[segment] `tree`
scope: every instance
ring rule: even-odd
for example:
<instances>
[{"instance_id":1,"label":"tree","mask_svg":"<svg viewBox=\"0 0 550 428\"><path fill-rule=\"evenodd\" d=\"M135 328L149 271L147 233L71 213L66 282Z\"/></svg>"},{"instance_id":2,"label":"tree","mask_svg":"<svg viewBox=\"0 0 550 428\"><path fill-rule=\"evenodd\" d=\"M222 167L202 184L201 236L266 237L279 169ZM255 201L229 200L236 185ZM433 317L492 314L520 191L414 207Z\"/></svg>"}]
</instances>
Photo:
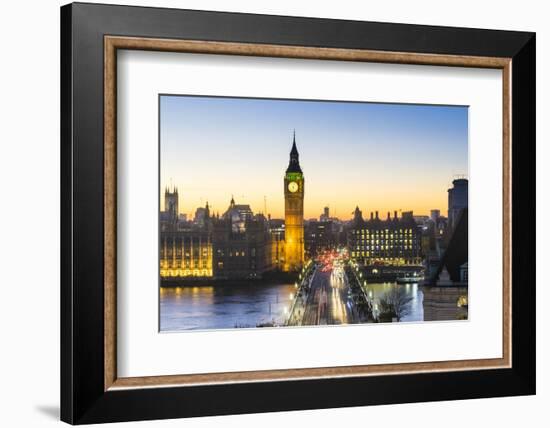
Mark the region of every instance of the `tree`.
<instances>
[{"instance_id":1,"label":"tree","mask_svg":"<svg viewBox=\"0 0 550 428\"><path fill-rule=\"evenodd\" d=\"M380 298L380 309L379 318L381 322L389 322L395 317L399 323L402 319L402 318L409 314L411 310L410 303L413 299L412 297L408 296L406 291L398 285L394 285L390 290L385 293L383 297Z\"/></svg>"}]
</instances>

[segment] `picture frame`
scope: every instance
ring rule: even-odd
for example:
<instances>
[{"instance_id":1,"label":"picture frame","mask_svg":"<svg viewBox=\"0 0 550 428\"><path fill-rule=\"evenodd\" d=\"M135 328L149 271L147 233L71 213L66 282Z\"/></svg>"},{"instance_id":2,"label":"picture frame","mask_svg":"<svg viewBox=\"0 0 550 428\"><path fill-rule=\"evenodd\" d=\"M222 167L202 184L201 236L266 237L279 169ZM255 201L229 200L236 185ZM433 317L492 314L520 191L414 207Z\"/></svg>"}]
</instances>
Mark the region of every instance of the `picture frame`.
<instances>
[{"instance_id":1,"label":"picture frame","mask_svg":"<svg viewBox=\"0 0 550 428\"><path fill-rule=\"evenodd\" d=\"M76 424L370 405L535 394L535 33L274 16L76 3L61 7L61 420ZM122 378L117 375L117 256L117 159L116 144L117 122L117 50L134 50L400 64L452 66L501 69L503 78L503 287L502 358L489 359L272 370Z\"/></svg>"}]
</instances>

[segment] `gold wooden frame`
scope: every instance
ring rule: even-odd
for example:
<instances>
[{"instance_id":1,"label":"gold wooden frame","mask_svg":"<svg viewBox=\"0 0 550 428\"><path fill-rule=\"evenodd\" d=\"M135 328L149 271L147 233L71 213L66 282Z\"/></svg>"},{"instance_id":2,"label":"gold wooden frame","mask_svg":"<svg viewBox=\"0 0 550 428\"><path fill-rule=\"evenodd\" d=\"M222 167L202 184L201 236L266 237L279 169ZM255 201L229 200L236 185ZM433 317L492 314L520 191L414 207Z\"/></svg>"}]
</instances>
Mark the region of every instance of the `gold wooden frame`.
<instances>
[{"instance_id":1,"label":"gold wooden frame","mask_svg":"<svg viewBox=\"0 0 550 428\"><path fill-rule=\"evenodd\" d=\"M511 274L511 186L512 182L511 151L511 58L447 55L308 47L239 43L105 36L104 41L104 330L104 391L111 389L192 385L317 378L352 377L360 376L504 368L511 368ZM273 370L123 378L117 377L116 364L116 138L116 53L120 49L271 57L428 65L454 66L502 69L503 82L503 322L502 326L503 346L502 358L393 364Z\"/></svg>"}]
</instances>

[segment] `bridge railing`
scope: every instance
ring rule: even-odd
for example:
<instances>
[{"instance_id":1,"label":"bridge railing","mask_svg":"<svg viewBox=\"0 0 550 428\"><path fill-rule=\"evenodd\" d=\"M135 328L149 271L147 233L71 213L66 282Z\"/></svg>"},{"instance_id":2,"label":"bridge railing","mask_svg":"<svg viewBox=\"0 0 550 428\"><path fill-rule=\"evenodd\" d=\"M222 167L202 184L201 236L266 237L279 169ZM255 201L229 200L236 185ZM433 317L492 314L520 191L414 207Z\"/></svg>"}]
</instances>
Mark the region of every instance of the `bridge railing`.
<instances>
[{"instance_id":1,"label":"bridge railing","mask_svg":"<svg viewBox=\"0 0 550 428\"><path fill-rule=\"evenodd\" d=\"M310 285L316 270L316 264L310 260L306 266L303 269L299 276L299 282L295 283L296 291L293 301L291 305L287 319L284 326L297 326L302 325L302 322L305 311Z\"/></svg>"},{"instance_id":2,"label":"bridge railing","mask_svg":"<svg viewBox=\"0 0 550 428\"><path fill-rule=\"evenodd\" d=\"M364 318L364 322L374 322L373 307L372 302L363 286L366 282L366 279L362 279L361 274L358 275L359 269L350 262L349 261L345 268L346 275L348 279L350 288L355 295L357 301L354 302L359 312Z\"/></svg>"}]
</instances>

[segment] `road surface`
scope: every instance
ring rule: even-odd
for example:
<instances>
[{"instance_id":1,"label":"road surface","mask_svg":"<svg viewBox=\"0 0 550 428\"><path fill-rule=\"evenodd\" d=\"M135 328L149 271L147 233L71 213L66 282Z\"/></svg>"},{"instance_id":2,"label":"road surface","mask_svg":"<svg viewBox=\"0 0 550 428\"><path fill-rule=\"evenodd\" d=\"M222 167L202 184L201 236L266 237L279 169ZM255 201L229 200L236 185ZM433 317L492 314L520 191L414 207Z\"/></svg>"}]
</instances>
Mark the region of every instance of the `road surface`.
<instances>
[{"instance_id":1,"label":"road surface","mask_svg":"<svg viewBox=\"0 0 550 428\"><path fill-rule=\"evenodd\" d=\"M302 325L326 325L349 324L354 322L354 316L351 309L352 305L351 299L348 298L348 287L343 268L337 267L332 270L326 270L319 266L314 274L312 281L302 322Z\"/></svg>"}]
</instances>

